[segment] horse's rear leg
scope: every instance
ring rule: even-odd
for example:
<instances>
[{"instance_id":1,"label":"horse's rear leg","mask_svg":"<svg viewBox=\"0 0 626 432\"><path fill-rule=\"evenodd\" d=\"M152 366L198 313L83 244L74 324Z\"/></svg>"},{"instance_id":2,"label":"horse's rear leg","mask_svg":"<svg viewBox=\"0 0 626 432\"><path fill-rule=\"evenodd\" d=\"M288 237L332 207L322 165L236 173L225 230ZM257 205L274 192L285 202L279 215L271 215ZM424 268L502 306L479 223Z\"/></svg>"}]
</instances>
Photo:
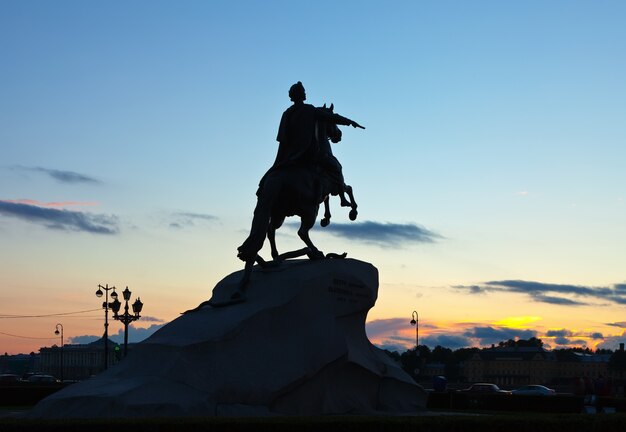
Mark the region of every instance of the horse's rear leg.
<instances>
[{"instance_id":1,"label":"horse's rear leg","mask_svg":"<svg viewBox=\"0 0 626 432\"><path fill-rule=\"evenodd\" d=\"M309 231L314 225L317 215L317 210L315 212L305 217L301 217L301 225L298 231L298 235L307 246L310 250L309 257L311 259L319 259L324 257L324 254L315 247L311 240L309 236Z\"/></svg>"},{"instance_id":2,"label":"horse's rear leg","mask_svg":"<svg viewBox=\"0 0 626 432\"><path fill-rule=\"evenodd\" d=\"M344 188L345 192L347 193L350 199L350 204L351 210L349 214L349 218L353 221L356 220L358 214L357 207L358 207L353 194L353 190L351 186L346 184L345 183Z\"/></svg>"},{"instance_id":3,"label":"horse's rear leg","mask_svg":"<svg viewBox=\"0 0 626 432\"><path fill-rule=\"evenodd\" d=\"M281 227L283 223L285 218L276 218L272 217L269 224L267 233L267 237L270 243L271 250L271 254L273 259L278 258L279 254L277 250L275 239L275 233L277 229Z\"/></svg>"},{"instance_id":4,"label":"horse's rear leg","mask_svg":"<svg viewBox=\"0 0 626 432\"><path fill-rule=\"evenodd\" d=\"M327 195L324 200L324 209L325 207L324 215L323 219L319 222L322 227L325 227L329 225L331 216L329 202L329 195Z\"/></svg>"}]
</instances>

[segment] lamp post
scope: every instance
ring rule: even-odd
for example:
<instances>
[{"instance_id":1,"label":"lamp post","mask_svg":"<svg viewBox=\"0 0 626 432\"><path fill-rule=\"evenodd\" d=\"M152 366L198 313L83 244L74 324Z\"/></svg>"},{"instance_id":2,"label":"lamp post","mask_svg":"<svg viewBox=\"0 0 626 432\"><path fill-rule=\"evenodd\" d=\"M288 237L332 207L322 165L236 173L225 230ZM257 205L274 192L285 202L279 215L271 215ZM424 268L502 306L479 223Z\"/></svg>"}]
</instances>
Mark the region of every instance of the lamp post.
<instances>
[{"instance_id":1,"label":"lamp post","mask_svg":"<svg viewBox=\"0 0 626 432\"><path fill-rule=\"evenodd\" d=\"M418 376L420 371L419 366L420 368L420 363L419 340L419 322L418 315L417 311L413 311L412 314L412 318L410 322L410 324L415 326L416 332L416 350L415 348L417 362L416 363L417 366L414 371L415 375Z\"/></svg>"},{"instance_id":2,"label":"lamp post","mask_svg":"<svg viewBox=\"0 0 626 432\"><path fill-rule=\"evenodd\" d=\"M60 335L61 342L60 349L60 377L62 383L64 379L64 341L63 328L62 324L56 324L55 335Z\"/></svg>"},{"instance_id":3,"label":"lamp post","mask_svg":"<svg viewBox=\"0 0 626 432\"><path fill-rule=\"evenodd\" d=\"M419 325L418 314L415 310L412 313L412 318L410 322L410 324L415 326L416 332L416 356L419 357Z\"/></svg>"},{"instance_id":4,"label":"lamp post","mask_svg":"<svg viewBox=\"0 0 626 432\"><path fill-rule=\"evenodd\" d=\"M98 289L95 294L100 299L103 295L103 289L105 293L105 302L103 302L102 306L105 312L104 335L104 369L107 370L108 368L108 312L110 308L112 308L113 303L109 303L109 290L113 290L110 296L115 301L117 301L117 294L115 291L115 287L108 287L107 283L105 287L99 284Z\"/></svg>"},{"instance_id":5,"label":"lamp post","mask_svg":"<svg viewBox=\"0 0 626 432\"><path fill-rule=\"evenodd\" d=\"M122 303L116 298L111 305L111 307L114 313L114 319L121 321L124 325L124 358L127 354L128 342L128 325L132 322L139 319L143 304L139 297L132 305L133 314L129 314L129 307L128 303L132 294L127 286L122 293L125 301L124 314L118 314Z\"/></svg>"}]
</instances>

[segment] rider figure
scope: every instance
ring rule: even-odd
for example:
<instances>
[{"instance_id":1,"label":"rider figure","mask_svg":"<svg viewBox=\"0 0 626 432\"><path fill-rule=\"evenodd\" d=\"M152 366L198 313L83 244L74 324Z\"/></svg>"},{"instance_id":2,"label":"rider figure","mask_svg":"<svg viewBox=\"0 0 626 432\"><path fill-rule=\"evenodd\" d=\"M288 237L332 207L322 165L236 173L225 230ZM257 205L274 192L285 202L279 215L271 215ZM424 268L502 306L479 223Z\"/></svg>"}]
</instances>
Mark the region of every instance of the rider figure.
<instances>
[{"instance_id":1,"label":"rider figure","mask_svg":"<svg viewBox=\"0 0 626 432\"><path fill-rule=\"evenodd\" d=\"M289 91L289 96L293 104L282 115L278 132L277 139L279 146L275 162L261 180L258 193L260 193L266 176L278 168L294 165L313 165L319 162L326 164L325 156L330 152L330 157L334 158L329 148L325 151L325 143L318 143L316 136L316 122L330 122L341 125L348 125L365 129L356 122L340 115L334 113L330 110L325 108L318 108L310 104L305 104L306 94L304 87L299 80L296 84L292 85Z\"/></svg>"},{"instance_id":2,"label":"rider figure","mask_svg":"<svg viewBox=\"0 0 626 432\"><path fill-rule=\"evenodd\" d=\"M295 163L313 163L315 159L316 146L315 129L315 121L327 121L342 125L364 128L356 122L322 108L317 108L310 104L305 104L306 93L302 84L299 80L296 84L292 85L289 91L289 96L293 103L282 115L277 138L280 144L278 152L274 166Z\"/></svg>"}]
</instances>

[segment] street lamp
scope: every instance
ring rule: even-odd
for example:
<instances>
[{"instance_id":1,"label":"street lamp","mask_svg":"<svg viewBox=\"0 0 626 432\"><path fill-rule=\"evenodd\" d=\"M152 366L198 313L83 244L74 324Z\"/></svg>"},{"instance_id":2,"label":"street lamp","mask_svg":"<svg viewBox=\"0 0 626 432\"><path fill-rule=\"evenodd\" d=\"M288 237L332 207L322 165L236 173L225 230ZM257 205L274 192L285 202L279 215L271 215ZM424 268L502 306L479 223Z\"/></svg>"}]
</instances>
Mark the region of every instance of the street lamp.
<instances>
[{"instance_id":1,"label":"street lamp","mask_svg":"<svg viewBox=\"0 0 626 432\"><path fill-rule=\"evenodd\" d=\"M95 294L100 299L103 295L103 289L105 292L105 302L103 302L102 306L105 311L104 336L104 370L108 369L108 310L112 307L113 303L109 303L109 290L113 290L110 297L116 301L117 301L117 294L115 291L115 287L108 287L107 283L105 287L99 284L98 289Z\"/></svg>"},{"instance_id":2,"label":"street lamp","mask_svg":"<svg viewBox=\"0 0 626 432\"><path fill-rule=\"evenodd\" d=\"M418 314L415 310L412 313L412 318L410 322L410 324L415 326L416 332L416 356L419 357L419 325Z\"/></svg>"},{"instance_id":3,"label":"street lamp","mask_svg":"<svg viewBox=\"0 0 626 432\"><path fill-rule=\"evenodd\" d=\"M416 346L415 350L417 363L416 364L417 366L414 371L415 375L418 376L420 371L419 367L420 365L419 339L419 322L418 315L417 311L413 311L412 314L412 318L410 322L410 324L415 326L416 332Z\"/></svg>"},{"instance_id":4,"label":"street lamp","mask_svg":"<svg viewBox=\"0 0 626 432\"><path fill-rule=\"evenodd\" d=\"M124 358L127 354L128 340L128 325L132 322L141 318L140 313L143 307L143 304L139 297L132 305L133 314L129 314L129 307L128 303L132 294L127 286L122 293L125 301L124 314L118 314L122 303L116 298L111 307L114 313L114 319L121 321L124 325Z\"/></svg>"},{"instance_id":5,"label":"street lamp","mask_svg":"<svg viewBox=\"0 0 626 432\"><path fill-rule=\"evenodd\" d=\"M60 335L61 342L60 349L60 369L61 367L60 376L61 382L63 382L64 378L64 343L63 328L62 324L56 324L55 335Z\"/></svg>"}]
</instances>

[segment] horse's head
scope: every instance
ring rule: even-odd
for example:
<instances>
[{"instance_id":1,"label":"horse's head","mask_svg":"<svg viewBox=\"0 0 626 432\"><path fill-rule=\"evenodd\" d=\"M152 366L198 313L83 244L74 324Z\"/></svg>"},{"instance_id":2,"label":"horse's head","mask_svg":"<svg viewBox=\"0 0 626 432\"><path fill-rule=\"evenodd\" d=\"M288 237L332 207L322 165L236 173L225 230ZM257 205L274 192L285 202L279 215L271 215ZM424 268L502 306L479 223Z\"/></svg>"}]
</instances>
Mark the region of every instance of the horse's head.
<instances>
[{"instance_id":1,"label":"horse's head","mask_svg":"<svg viewBox=\"0 0 626 432\"><path fill-rule=\"evenodd\" d=\"M334 143L338 143L342 138L342 133L338 126L334 123L328 122L326 125L326 134L329 139ZM334 104L330 103L332 104L327 109L326 104L321 108L331 113L335 112L334 111Z\"/></svg>"}]
</instances>

